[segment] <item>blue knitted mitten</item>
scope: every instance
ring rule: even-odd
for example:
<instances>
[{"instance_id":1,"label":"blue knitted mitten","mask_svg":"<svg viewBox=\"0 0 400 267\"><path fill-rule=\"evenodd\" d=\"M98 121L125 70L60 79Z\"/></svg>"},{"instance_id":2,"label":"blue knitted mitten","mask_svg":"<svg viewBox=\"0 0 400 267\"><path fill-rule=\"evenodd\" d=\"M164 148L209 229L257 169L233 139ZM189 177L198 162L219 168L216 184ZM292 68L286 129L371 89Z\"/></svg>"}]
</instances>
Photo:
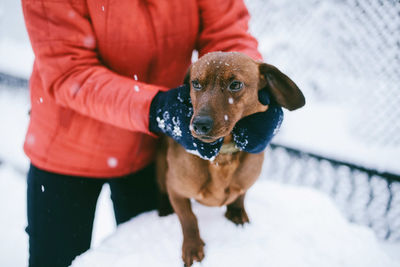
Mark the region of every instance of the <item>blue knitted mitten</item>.
<instances>
[{"instance_id":1,"label":"blue knitted mitten","mask_svg":"<svg viewBox=\"0 0 400 267\"><path fill-rule=\"evenodd\" d=\"M218 154L223 142L223 137L212 143L205 143L193 137L189 127L191 118L193 114L193 109L190 98L190 89L186 84L177 88L164 92L159 91L153 99L150 107L149 122L149 130L155 133L164 133L172 138L181 145L189 152L197 155L204 159L211 160Z\"/></svg>"}]
</instances>

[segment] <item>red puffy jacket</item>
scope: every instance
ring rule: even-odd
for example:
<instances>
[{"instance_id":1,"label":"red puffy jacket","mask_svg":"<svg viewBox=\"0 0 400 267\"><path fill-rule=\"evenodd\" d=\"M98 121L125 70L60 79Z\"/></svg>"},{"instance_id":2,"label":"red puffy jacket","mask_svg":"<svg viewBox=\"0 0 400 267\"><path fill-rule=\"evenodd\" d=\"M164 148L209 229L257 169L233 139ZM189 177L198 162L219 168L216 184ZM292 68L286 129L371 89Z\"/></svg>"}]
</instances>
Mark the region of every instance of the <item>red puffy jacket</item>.
<instances>
[{"instance_id":1,"label":"red puffy jacket","mask_svg":"<svg viewBox=\"0 0 400 267\"><path fill-rule=\"evenodd\" d=\"M247 32L249 15L242 0L118 0L22 0L26 25L35 56L33 71L30 81L31 103L32 107L29 127L23 148L33 164L45 170L63 174L96 177L116 177L137 171L153 161L156 141L148 129L149 107L152 99L159 90L176 87L180 84L191 61L192 50L197 49L200 56L211 51L239 51L257 59L262 58L257 50L257 41Z\"/></svg>"}]
</instances>

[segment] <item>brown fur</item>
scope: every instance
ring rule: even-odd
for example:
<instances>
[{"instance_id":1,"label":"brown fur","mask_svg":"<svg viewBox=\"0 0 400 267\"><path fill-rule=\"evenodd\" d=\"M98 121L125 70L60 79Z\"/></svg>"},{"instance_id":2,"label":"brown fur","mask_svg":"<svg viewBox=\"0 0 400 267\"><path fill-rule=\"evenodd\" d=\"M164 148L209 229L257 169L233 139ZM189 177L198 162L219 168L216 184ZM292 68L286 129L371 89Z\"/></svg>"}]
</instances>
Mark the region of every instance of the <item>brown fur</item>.
<instances>
[{"instance_id":1,"label":"brown fur","mask_svg":"<svg viewBox=\"0 0 400 267\"><path fill-rule=\"evenodd\" d=\"M204 257L203 242L200 236L196 216L192 213L190 199L194 199L207 206L227 206L226 217L234 223L240 225L249 222L244 206L245 193L258 177L261 170L264 153L252 154L241 151L231 154L220 154L211 162L189 153L181 146L170 138L166 138L162 144L157 157L157 174L161 190L164 194L161 198L160 215L167 215L173 211L167 202L168 198L182 225L183 237L182 256L185 266L191 266L194 260L201 261ZM267 87L270 93L279 104L291 111L304 105L304 97L295 84L285 75L271 65L259 63L240 53L232 53L214 52L204 56L191 66L185 80L189 84L196 79L202 86L202 90L194 90L191 85L191 97L194 110L193 118L199 115L206 115L211 117L214 122L212 129L207 135L198 135L192 130L193 136L205 142L212 142L224 136L224 143L231 143L231 132L235 124L242 118L251 114L267 110L268 106L262 105L258 100L258 90ZM232 92L228 88L232 80L241 81L244 85L243 89L237 92Z\"/></svg>"}]
</instances>

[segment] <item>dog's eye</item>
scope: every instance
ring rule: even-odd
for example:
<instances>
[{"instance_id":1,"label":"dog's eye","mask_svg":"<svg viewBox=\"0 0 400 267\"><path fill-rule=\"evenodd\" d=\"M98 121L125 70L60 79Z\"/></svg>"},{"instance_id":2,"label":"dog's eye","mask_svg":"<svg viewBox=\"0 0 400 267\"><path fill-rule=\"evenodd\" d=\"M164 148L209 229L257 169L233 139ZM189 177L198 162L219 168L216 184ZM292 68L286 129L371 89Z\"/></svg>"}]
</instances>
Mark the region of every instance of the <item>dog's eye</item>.
<instances>
[{"instance_id":1,"label":"dog's eye","mask_svg":"<svg viewBox=\"0 0 400 267\"><path fill-rule=\"evenodd\" d=\"M192 83L192 85L195 90L201 90L202 88L202 87L199 82L198 80L193 80Z\"/></svg>"},{"instance_id":2,"label":"dog's eye","mask_svg":"<svg viewBox=\"0 0 400 267\"><path fill-rule=\"evenodd\" d=\"M239 81L233 81L229 86L229 90L234 91L238 91L242 89L243 87L243 83Z\"/></svg>"}]
</instances>

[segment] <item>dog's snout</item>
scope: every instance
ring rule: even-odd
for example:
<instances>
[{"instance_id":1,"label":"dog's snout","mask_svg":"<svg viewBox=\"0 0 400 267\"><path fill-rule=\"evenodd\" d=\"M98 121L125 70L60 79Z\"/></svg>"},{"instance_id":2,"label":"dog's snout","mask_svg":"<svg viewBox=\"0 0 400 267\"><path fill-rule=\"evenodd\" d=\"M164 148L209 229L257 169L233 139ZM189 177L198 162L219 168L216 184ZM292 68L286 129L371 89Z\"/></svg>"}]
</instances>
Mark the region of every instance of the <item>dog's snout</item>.
<instances>
[{"instance_id":1,"label":"dog's snout","mask_svg":"<svg viewBox=\"0 0 400 267\"><path fill-rule=\"evenodd\" d=\"M192 127L193 125L193 129L197 135L206 135L210 132L212 128L214 123L213 119L209 116L196 116L193 120Z\"/></svg>"}]
</instances>

